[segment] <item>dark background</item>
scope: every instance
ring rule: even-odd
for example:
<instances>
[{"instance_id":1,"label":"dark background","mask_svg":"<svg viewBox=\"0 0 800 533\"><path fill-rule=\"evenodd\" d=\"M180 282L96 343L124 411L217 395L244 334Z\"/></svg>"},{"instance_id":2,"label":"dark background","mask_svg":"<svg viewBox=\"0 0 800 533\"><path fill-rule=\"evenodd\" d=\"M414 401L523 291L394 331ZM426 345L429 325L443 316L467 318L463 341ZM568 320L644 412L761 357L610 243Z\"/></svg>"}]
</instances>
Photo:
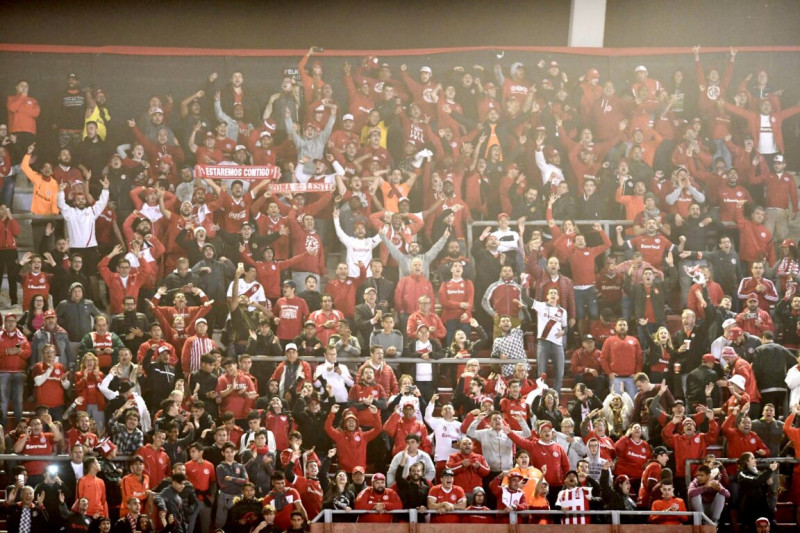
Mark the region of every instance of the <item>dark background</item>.
<instances>
[{"instance_id":1,"label":"dark background","mask_svg":"<svg viewBox=\"0 0 800 533\"><path fill-rule=\"evenodd\" d=\"M1 42L76 45L135 45L183 47L304 49L313 44L332 49L371 49L470 46L567 46L570 0L506 0L502 1L450 0L446 2L410 0L399 2L369 0L315 1L168 1L137 0L105 2L74 0L58 2L29 1L3 2ZM797 22L800 18L800 2L793 0L608 0L605 37L605 47L688 46L698 43L708 46L747 45L795 45L800 43Z\"/></svg>"}]
</instances>

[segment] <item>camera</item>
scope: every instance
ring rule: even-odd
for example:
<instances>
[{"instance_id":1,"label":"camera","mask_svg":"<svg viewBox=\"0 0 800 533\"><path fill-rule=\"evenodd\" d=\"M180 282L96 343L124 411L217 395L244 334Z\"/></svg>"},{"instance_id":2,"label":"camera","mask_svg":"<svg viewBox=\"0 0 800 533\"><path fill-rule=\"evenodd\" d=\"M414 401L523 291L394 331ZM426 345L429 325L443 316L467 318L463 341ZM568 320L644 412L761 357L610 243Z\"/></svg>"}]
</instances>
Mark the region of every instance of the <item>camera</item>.
<instances>
[{"instance_id":1,"label":"camera","mask_svg":"<svg viewBox=\"0 0 800 533\"><path fill-rule=\"evenodd\" d=\"M47 468L47 473L52 476L54 476L58 474L58 466L56 465L49 465Z\"/></svg>"}]
</instances>

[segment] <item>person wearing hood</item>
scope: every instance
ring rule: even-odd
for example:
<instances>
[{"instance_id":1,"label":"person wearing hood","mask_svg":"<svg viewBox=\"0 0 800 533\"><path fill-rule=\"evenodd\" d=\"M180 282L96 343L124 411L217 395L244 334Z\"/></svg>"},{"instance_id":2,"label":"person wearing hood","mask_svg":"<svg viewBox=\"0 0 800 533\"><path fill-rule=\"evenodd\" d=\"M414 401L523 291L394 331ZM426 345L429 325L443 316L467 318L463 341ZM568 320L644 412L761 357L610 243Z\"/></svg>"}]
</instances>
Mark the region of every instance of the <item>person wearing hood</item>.
<instances>
[{"instance_id":1,"label":"person wearing hood","mask_svg":"<svg viewBox=\"0 0 800 533\"><path fill-rule=\"evenodd\" d=\"M85 299L84 292L84 285L78 282L76 282L69 286L69 298L59 303L56 308L56 316L58 324L62 326L67 333L73 353L75 353L78 345L84 336L93 329L93 321L100 316L104 316L96 307L93 301Z\"/></svg>"},{"instance_id":2,"label":"person wearing hood","mask_svg":"<svg viewBox=\"0 0 800 533\"><path fill-rule=\"evenodd\" d=\"M232 279L235 271L235 265L226 257L218 258L215 246L208 241L202 248L202 259L192 267L191 271L200 277L200 288L214 303L211 313L207 316L210 330L223 328L228 311L227 296L228 279Z\"/></svg>"}]
</instances>

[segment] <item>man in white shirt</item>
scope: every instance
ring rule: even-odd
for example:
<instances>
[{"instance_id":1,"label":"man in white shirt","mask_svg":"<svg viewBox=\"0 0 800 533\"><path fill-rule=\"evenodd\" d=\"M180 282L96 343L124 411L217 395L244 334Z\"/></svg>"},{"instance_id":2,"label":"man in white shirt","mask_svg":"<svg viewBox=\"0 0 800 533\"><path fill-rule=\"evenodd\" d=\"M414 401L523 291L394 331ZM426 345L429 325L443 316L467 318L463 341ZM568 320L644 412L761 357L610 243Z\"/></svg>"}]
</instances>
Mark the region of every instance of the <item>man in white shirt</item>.
<instances>
[{"instance_id":1,"label":"man in white shirt","mask_svg":"<svg viewBox=\"0 0 800 533\"><path fill-rule=\"evenodd\" d=\"M348 268L348 277L359 278L360 274L359 262L368 265L367 275L371 276L370 266L372 258L372 251L381 241L380 236L377 234L370 238L366 237L366 227L363 221L356 221L353 230L355 235L351 236L347 234L342 230L339 218L339 208L333 209L333 221L336 234L339 239L344 245L347 251L346 261Z\"/></svg>"},{"instance_id":2,"label":"man in white shirt","mask_svg":"<svg viewBox=\"0 0 800 533\"><path fill-rule=\"evenodd\" d=\"M543 371L547 368L548 360L552 363L555 372L553 388L560 394L563 381L565 359L563 339L567 332L568 324L567 310L558 305L559 301L558 289L552 288L547 292L547 302L542 302L534 300L531 307L537 314L537 368Z\"/></svg>"},{"instance_id":3,"label":"man in white shirt","mask_svg":"<svg viewBox=\"0 0 800 533\"><path fill-rule=\"evenodd\" d=\"M436 402L439 397L438 393L432 396L426 408L425 413L424 420L432 429L435 442L434 456L434 460L437 464L441 463L443 467L446 463L450 455L459 451L458 444L464 435L461 430L461 423L454 417L455 411L451 403L444 404L441 408L441 417L433 417Z\"/></svg>"},{"instance_id":4,"label":"man in white shirt","mask_svg":"<svg viewBox=\"0 0 800 533\"><path fill-rule=\"evenodd\" d=\"M255 266L249 265L242 265L243 271L243 275L234 280L228 287L227 296L229 300L233 297L233 284L238 282L237 297L246 296L250 302L256 302L263 305L266 301L266 297L262 285L256 280L257 276L257 270ZM256 310L258 306L252 305L248 305L247 312L252 312Z\"/></svg>"},{"instance_id":5,"label":"man in white shirt","mask_svg":"<svg viewBox=\"0 0 800 533\"><path fill-rule=\"evenodd\" d=\"M64 219L69 239L71 252L81 253L84 263L84 273L90 277L93 285L97 284L97 268L100 258L98 254L95 227L96 220L104 211L109 199L109 190L110 182L106 176L100 182L104 188L98 199L92 206L88 206L85 195L77 192L74 197L74 207L67 204L65 198L66 182L60 184L57 204Z\"/></svg>"},{"instance_id":6,"label":"man in white shirt","mask_svg":"<svg viewBox=\"0 0 800 533\"><path fill-rule=\"evenodd\" d=\"M332 389L331 393L335 397L336 403L343 403L348 401L348 389L353 386L354 381L347 366L338 363L337 358L337 350L335 346L329 344L325 351L325 362L317 366L314 375L315 380L314 385L318 388L326 388L326 385L330 385Z\"/></svg>"}]
</instances>

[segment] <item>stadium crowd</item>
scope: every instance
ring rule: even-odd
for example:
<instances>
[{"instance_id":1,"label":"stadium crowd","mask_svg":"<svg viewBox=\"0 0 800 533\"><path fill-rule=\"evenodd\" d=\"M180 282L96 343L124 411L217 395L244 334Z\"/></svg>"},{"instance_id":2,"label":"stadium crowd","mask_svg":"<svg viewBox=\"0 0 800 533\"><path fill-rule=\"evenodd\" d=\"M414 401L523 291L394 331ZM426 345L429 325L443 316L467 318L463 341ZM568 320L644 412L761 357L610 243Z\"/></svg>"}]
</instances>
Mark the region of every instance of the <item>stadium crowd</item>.
<instances>
[{"instance_id":1,"label":"stadium crowd","mask_svg":"<svg viewBox=\"0 0 800 533\"><path fill-rule=\"evenodd\" d=\"M756 459L800 456L800 309L798 249L789 229L798 212L796 179L786 171L783 125L800 107L787 107L767 72L735 72L736 49L719 65L704 64L697 46L694 71L678 68L662 83L640 65L630 86L617 86L596 69L566 73L556 60L454 68L440 73L368 57L355 66L317 57L314 47L299 61L299 79L288 77L268 100L248 88L240 70L224 81L216 72L181 100L152 95L137 117L118 117L112 96L69 73L59 95L41 95L23 79L7 100L8 124L0 126L3 197L0 207L0 273L8 275L10 304L25 312L5 314L0 342L0 418L4 451L25 457L4 461L9 484L1 510L12 531L32 532L53 524L62 531L276 533L303 530L322 509L372 511L361 515L335 514L335 520L383 523L405 519L400 510L417 509L432 523L503 523L509 516L479 511L572 510L570 516L520 514L520 522L586 524L604 520L586 510L647 510L627 521L678 525L690 519L661 512L701 510L715 523L737 524L741 531L769 531L782 488L800 505L800 467ZM20 225L12 211L18 174L33 184L32 214L53 216L32 221L34 250L18 252ZM281 179L203 179L202 165L278 167ZM40 105L34 95L53 103L53 124L39 124ZM38 147L51 126L60 148L52 154ZM327 81L340 75L347 94L336 94ZM109 143L111 128L123 131L124 144ZM61 463L34 458L68 453Z\"/></svg>"}]
</instances>

